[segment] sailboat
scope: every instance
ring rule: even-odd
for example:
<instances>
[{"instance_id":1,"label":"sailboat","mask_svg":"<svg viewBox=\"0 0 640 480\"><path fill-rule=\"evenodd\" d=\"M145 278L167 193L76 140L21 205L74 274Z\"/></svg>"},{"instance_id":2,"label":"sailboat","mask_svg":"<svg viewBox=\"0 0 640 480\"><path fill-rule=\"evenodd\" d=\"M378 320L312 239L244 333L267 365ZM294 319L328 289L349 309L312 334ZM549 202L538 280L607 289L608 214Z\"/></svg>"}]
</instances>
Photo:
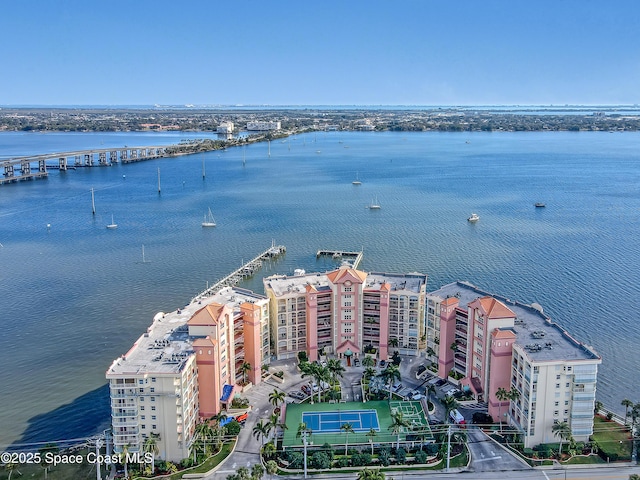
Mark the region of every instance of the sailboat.
<instances>
[{"instance_id":1,"label":"sailboat","mask_svg":"<svg viewBox=\"0 0 640 480\"><path fill-rule=\"evenodd\" d=\"M114 217L112 213L112 219L110 224L106 225L106 228L109 229L116 229L118 225L114 223Z\"/></svg>"},{"instance_id":2,"label":"sailboat","mask_svg":"<svg viewBox=\"0 0 640 480\"><path fill-rule=\"evenodd\" d=\"M381 207L379 203L378 204L377 196L374 201L373 199L372 201L368 208L373 210L377 210L382 208Z\"/></svg>"},{"instance_id":3,"label":"sailboat","mask_svg":"<svg viewBox=\"0 0 640 480\"><path fill-rule=\"evenodd\" d=\"M143 243L142 248L142 262L140 262L144 264L148 263L152 263L150 262L152 261L146 260L145 253L145 248Z\"/></svg>"},{"instance_id":4,"label":"sailboat","mask_svg":"<svg viewBox=\"0 0 640 480\"><path fill-rule=\"evenodd\" d=\"M358 177L358 172L356 175L356 179L353 181L352 182L353 185L361 185L361 182Z\"/></svg>"},{"instance_id":5,"label":"sailboat","mask_svg":"<svg viewBox=\"0 0 640 480\"><path fill-rule=\"evenodd\" d=\"M212 214L210 207L208 210L208 214L205 214L204 219L202 223L202 227L215 227L216 225L215 221Z\"/></svg>"}]
</instances>

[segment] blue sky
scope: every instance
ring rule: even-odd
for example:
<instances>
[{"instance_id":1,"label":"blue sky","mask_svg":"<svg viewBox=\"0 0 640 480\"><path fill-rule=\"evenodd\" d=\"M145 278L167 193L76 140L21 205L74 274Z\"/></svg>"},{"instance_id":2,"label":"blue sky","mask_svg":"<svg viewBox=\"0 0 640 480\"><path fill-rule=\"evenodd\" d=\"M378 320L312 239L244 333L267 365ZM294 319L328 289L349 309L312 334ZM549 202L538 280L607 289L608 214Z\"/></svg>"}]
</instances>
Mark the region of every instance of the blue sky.
<instances>
[{"instance_id":1,"label":"blue sky","mask_svg":"<svg viewBox=\"0 0 640 480\"><path fill-rule=\"evenodd\" d=\"M0 32L0 105L148 105L152 104L391 105L640 104L640 0L539 0L535 1L501 0L398 0L392 1L324 0L268 1L60 0L9 0L3 2Z\"/></svg>"}]
</instances>

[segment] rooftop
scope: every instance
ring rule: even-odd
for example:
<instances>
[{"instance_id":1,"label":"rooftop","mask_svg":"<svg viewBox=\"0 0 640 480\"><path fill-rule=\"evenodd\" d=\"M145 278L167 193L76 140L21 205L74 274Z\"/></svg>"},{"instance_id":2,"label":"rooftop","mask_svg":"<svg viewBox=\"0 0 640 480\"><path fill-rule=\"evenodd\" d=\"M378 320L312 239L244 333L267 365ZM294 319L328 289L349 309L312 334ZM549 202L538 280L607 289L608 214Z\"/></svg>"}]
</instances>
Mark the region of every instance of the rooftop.
<instances>
[{"instance_id":1,"label":"rooftop","mask_svg":"<svg viewBox=\"0 0 640 480\"><path fill-rule=\"evenodd\" d=\"M196 337L189 336L187 322L201 308L212 303L234 305L234 310L245 302L254 303L260 300L267 300L264 296L258 295L248 290L232 287L226 287L215 294L207 297L202 296L184 307L169 313L160 312L154 316L153 322L142 336L138 339L127 353L115 360L107 371L107 375L139 375L147 373L168 374L176 374L181 371L186 362L193 353L192 343Z\"/></svg>"},{"instance_id":2,"label":"rooftop","mask_svg":"<svg viewBox=\"0 0 640 480\"><path fill-rule=\"evenodd\" d=\"M271 288L276 296L281 296L289 294L305 294L307 284L313 286L316 290L321 291L330 289L330 285L329 276L336 271L325 273L313 273L293 276L275 275L265 278L264 281L265 286ZM426 283L427 279L426 275L417 273L403 274L377 273L378 272L366 273L358 271L364 279L365 289L379 290L384 283L391 285L391 291L403 291L412 292L418 294Z\"/></svg>"},{"instance_id":3,"label":"rooftop","mask_svg":"<svg viewBox=\"0 0 640 480\"><path fill-rule=\"evenodd\" d=\"M456 282L444 286L428 295L444 299L456 297L459 301L459 308L466 309L468 304L474 300L481 297L490 296L500 301L516 314L515 324L511 329L516 335L516 344L520 345L533 362L567 361L596 360L602 359L592 348L576 340L565 330L543 313L542 307L536 304L527 305L504 297L487 292L467 282Z\"/></svg>"}]
</instances>

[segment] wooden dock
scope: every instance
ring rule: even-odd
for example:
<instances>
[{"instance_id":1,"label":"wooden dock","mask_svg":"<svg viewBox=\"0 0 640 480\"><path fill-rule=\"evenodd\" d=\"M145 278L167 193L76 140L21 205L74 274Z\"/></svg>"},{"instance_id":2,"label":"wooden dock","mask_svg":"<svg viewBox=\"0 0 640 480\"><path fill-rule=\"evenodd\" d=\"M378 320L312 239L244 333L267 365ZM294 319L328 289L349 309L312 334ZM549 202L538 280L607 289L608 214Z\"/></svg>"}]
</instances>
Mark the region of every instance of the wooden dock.
<instances>
[{"instance_id":1,"label":"wooden dock","mask_svg":"<svg viewBox=\"0 0 640 480\"><path fill-rule=\"evenodd\" d=\"M248 262L245 263L240 267L208 288L193 299L192 302L196 301L204 297L212 296L223 288L236 285L241 281L255 274L261 268L264 261L278 257L286 252L286 247L281 245L276 245L273 242L270 247Z\"/></svg>"},{"instance_id":2,"label":"wooden dock","mask_svg":"<svg viewBox=\"0 0 640 480\"><path fill-rule=\"evenodd\" d=\"M351 268L357 269L362 259L363 255L363 251L355 252L351 251L333 250L318 250L316 254L316 258L320 258L322 256L330 256L332 259L339 260L344 263L348 264Z\"/></svg>"}]
</instances>

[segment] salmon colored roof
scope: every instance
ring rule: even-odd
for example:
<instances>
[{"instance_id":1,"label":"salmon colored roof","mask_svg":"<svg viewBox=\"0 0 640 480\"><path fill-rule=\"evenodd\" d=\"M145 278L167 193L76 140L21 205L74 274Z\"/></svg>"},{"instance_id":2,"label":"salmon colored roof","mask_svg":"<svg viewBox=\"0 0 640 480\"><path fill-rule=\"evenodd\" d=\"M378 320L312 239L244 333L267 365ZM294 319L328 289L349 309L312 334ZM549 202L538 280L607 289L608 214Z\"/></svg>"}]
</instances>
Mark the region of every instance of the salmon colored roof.
<instances>
[{"instance_id":1,"label":"salmon colored roof","mask_svg":"<svg viewBox=\"0 0 640 480\"><path fill-rule=\"evenodd\" d=\"M224 306L215 302L213 302L208 305L204 307L199 310L188 320L187 324L190 326L198 326L217 325L219 318Z\"/></svg>"},{"instance_id":2,"label":"salmon colored roof","mask_svg":"<svg viewBox=\"0 0 640 480\"><path fill-rule=\"evenodd\" d=\"M496 339L514 339L516 338L516 334L510 329L501 329L497 328L492 332L492 336Z\"/></svg>"},{"instance_id":3,"label":"salmon colored roof","mask_svg":"<svg viewBox=\"0 0 640 480\"><path fill-rule=\"evenodd\" d=\"M334 284L343 279L347 275L357 281L359 280L362 284L366 279L367 275L366 273L352 268L347 267L343 267L327 274L328 279Z\"/></svg>"},{"instance_id":4,"label":"salmon colored roof","mask_svg":"<svg viewBox=\"0 0 640 480\"><path fill-rule=\"evenodd\" d=\"M387 283L383 283L380 288L381 291L390 291L391 289L391 284Z\"/></svg>"},{"instance_id":5,"label":"salmon colored roof","mask_svg":"<svg viewBox=\"0 0 640 480\"><path fill-rule=\"evenodd\" d=\"M360 352L360 348L350 340L347 340L340 344L336 350L340 350L346 347L354 352L358 353Z\"/></svg>"},{"instance_id":6,"label":"salmon colored roof","mask_svg":"<svg viewBox=\"0 0 640 480\"><path fill-rule=\"evenodd\" d=\"M448 297L441 303L444 305L448 306L452 305L456 305L459 303L459 299L455 297Z\"/></svg>"},{"instance_id":7,"label":"salmon colored roof","mask_svg":"<svg viewBox=\"0 0 640 480\"><path fill-rule=\"evenodd\" d=\"M307 284L305 288L307 292L317 292L317 290L313 285L309 284Z\"/></svg>"},{"instance_id":8,"label":"salmon colored roof","mask_svg":"<svg viewBox=\"0 0 640 480\"><path fill-rule=\"evenodd\" d=\"M207 337L203 338L198 338L194 340L192 344L194 348L198 347L202 347L206 348L216 344L215 343L208 335Z\"/></svg>"},{"instance_id":9,"label":"salmon colored roof","mask_svg":"<svg viewBox=\"0 0 640 480\"><path fill-rule=\"evenodd\" d=\"M243 309L252 310L260 310L261 307L253 303L249 302L244 302L244 303L239 306Z\"/></svg>"},{"instance_id":10,"label":"salmon colored roof","mask_svg":"<svg viewBox=\"0 0 640 480\"><path fill-rule=\"evenodd\" d=\"M490 296L486 296L479 299L482 308L486 314L487 318L499 319L502 318L515 318L516 314L500 301Z\"/></svg>"}]
</instances>

